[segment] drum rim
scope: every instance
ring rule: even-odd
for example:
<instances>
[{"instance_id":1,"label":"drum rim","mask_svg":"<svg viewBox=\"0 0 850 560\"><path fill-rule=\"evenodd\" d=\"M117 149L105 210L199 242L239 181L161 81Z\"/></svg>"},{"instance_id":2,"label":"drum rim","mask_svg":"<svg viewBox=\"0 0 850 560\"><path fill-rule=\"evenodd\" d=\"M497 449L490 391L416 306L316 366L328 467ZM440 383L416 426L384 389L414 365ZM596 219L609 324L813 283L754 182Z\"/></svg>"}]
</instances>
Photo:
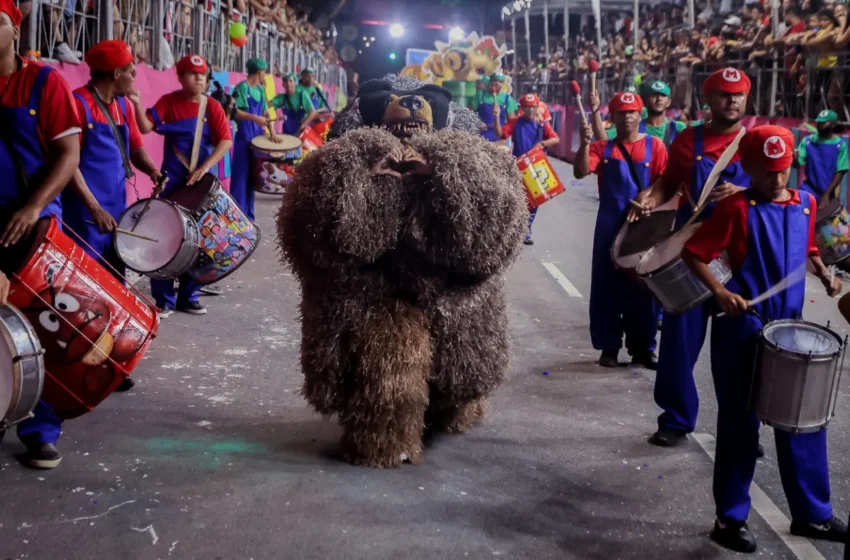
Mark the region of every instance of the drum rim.
<instances>
[{"instance_id":1,"label":"drum rim","mask_svg":"<svg viewBox=\"0 0 850 560\"><path fill-rule=\"evenodd\" d=\"M33 351L37 352L42 349L41 343L32 325L23 313L15 306L8 303L0 308L0 315L7 313L16 318L28 335ZM27 418L26 416L16 419L10 416L20 410L21 398L23 391L22 383L11 397L18 399L18 401L10 400L9 408L0 419L0 428L7 424L11 426ZM40 371L38 378L38 385L35 399L28 411L31 412L40 399L43 392L46 373L43 354L37 354L36 358L37 366ZM20 349L15 344L7 329L0 329L0 335L7 344L17 353L15 357L19 356ZM22 378L23 370L22 361L13 363L13 370Z\"/></svg>"},{"instance_id":2,"label":"drum rim","mask_svg":"<svg viewBox=\"0 0 850 560\"><path fill-rule=\"evenodd\" d=\"M269 138L269 136L265 134L260 134L251 139L251 147L267 153L283 153L301 150L303 146L303 141L299 137L286 134L280 134L276 136L284 136L289 138L293 138L298 141L298 145L294 147L275 149L277 150L258 146L253 142L259 138ZM280 144L272 144L275 146L280 146Z\"/></svg>"},{"instance_id":3,"label":"drum rim","mask_svg":"<svg viewBox=\"0 0 850 560\"><path fill-rule=\"evenodd\" d=\"M120 254L117 249L117 236L119 232L113 232L113 242L116 246L116 252L123 263L128 268L140 274L146 275L158 273L173 263L182 252L183 247L187 244L185 238L181 241L181 245L168 262L163 265L151 270L141 270L129 265ZM189 221L198 231L198 237L201 238L200 229L193 215L189 210L170 200L157 198L150 202L158 201L166 203L175 209L183 224L185 229L186 220L182 220L181 211L185 212L192 219ZM131 208L143 202L144 201L140 200L127 208L124 213L128 212ZM200 247L197 248L195 262L197 259L197 255L200 251ZM119 216L119 224L121 217Z\"/></svg>"},{"instance_id":4,"label":"drum rim","mask_svg":"<svg viewBox=\"0 0 850 560\"><path fill-rule=\"evenodd\" d=\"M800 319L782 319L768 322L763 328L761 335L762 343L773 351L780 354L787 354L800 357L810 361L831 361L842 354L844 347L844 341L837 332L830 328L813 322ZM839 345L833 353L812 355L811 357L807 354L781 347L770 340L767 336L768 329L773 326L777 328L783 325L803 325L822 330L833 337Z\"/></svg>"},{"instance_id":5,"label":"drum rim","mask_svg":"<svg viewBox=\"0 0 850 560\"><path fill-rule=\"evenodd\" d=\"M816 228L824 222L833 218L838 214L845 208L841 202L840 198L834 198L832 202L823 209L824 214L822 218L817 219L817 211L816 214L816 221L815 226ZM833 205L836 207L828 214L825 212Z\"/></svg>"}]
</instances>

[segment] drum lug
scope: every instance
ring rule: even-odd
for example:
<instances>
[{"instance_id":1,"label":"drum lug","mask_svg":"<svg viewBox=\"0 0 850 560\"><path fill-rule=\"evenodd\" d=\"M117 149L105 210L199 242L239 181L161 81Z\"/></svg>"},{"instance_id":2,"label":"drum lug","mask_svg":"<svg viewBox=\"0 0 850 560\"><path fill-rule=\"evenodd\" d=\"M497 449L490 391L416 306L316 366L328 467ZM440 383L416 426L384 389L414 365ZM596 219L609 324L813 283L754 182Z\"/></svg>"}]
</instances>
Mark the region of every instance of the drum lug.
<instances>
[{"instance_id":1,"label":"drum lug","mask_svg":"<svg viewBox=\"0 0 850 560\"><path fill-rule=\"evenodd\" d=\"M43 349L41 349L36 352L16 356L12 359L13 363L17 363L25 359L36 357L44 355L46 351Z\"/></svg>"}]
</instances>

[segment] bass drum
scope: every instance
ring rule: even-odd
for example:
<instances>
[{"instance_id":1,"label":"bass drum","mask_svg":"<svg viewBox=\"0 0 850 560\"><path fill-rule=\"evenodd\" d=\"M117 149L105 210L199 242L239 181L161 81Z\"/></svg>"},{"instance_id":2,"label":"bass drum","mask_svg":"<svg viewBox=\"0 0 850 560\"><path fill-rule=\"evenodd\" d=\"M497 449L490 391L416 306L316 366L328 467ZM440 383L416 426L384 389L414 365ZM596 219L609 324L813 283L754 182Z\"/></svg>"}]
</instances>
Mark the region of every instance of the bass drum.
<instances>
[{"instance_id":1,"label":"bass drum","mask_svg":"<svg viewBox=\"0 0 850 560\"><path fill-rule=\"evenodd\" d=\"M32 326L21 312L11 305L0 306L0 430L3 430L29 417L41 397L44 383L44 351Z\"/></svg>"}]
</instances>

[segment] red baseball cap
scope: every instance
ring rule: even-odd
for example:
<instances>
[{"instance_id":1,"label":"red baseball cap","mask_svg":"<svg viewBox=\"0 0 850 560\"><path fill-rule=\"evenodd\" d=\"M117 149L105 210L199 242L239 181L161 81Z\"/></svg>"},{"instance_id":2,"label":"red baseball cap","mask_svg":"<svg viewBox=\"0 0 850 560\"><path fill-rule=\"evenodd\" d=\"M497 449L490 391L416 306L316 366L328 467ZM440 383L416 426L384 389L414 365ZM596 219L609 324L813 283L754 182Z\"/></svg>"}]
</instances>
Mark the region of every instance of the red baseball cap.
<instances>
[{"instance_id":1,"label":"red baseball cap","mask_svg":"<svg viewBox=\"0 0 850 560\"><path fill-rule=\"evenodd\" d=\"M644 106L643 102L640 96L635 93L626 91L626 92L617 93L610 101L608 107L610 113L621 111L634 111L641 112Z\"/></svg>"},{"instance_id":2,"label":"red baseball cap","mask_svg":"<svg viewBox=\"0 0 850 560\"><path fill-rule=\"evenodd\" d=\"M176 69L178 73L182 73L189 72L206 74L208 71L208 66L204 58L196 53L184 56L177 64Z\"/></svg>"},{"instance_id":3,"label":"red baseball cap","mask_svg":"<svg viewBox=\"0 0 850 560\"><path fill-rule=\"evenodd\" d=\"M793 162L794 140L793 134L788 128L772 125L765 125L756 127L748 131L742 138L739 145L739 153L742 160L769 171L782 171L789 168Z\"/></svg>"},{"instance_id":4,"label":"red baseball cap","mask_svg":"<svg viewBox=\"0 0 850 560\"><path fill-rule=\"evenodd\" d=\"M539 98L536 94L531 93L521 96L520 105L523 107L534 107L538 106L540 102Z\"/></svg>"},{"instance_id":5,"label":"red baseball cap","mask_svg":"<svg viewBox=\"0 0 850 560\"><path fill-rule=\"evenodd\" d=\"M103 41L90 48L85 55L85 61L91 70L109 72L136 62L129 47L124 41L115 39Z\"/></svg>"},{"instance_id":6,"label":"red baseball cap","mask_svg":"<svg viewBox=\"0 0 850 560\"><path fill-rule=\"evenodd\" d=\"M10 18L14 26L19 26L21 22L23 17L21 12L18 8L13 0L0 0L0 12L6 13Z\"/></svg>"},{"instance_id":7,"label":"red baseball cap","mask_svg":"<svg viewBox=\"0 0 850 560\"><path fill-rule=\"evenodd\" d=\"M703 84L703 95L707 96L713 92L718 91L726 93L744 93L748 94L751 88L751 82L744 72L735 68L727 67L715 72L708 77Z\"/></svg>"}]
</instances>

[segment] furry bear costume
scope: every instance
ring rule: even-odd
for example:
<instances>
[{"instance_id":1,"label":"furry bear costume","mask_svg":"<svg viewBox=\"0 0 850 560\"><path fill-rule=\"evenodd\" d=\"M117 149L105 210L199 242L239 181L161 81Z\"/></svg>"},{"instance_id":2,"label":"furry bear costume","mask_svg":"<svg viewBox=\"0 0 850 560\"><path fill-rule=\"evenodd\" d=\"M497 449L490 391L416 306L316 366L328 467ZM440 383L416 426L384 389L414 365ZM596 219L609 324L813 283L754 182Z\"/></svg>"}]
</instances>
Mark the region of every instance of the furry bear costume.
<instances>
[{"instance_id":1,"label":"furry bear costume","mask_svg":"<svg viewBox=\"0 0 850 560\"><path fill-rule=\"evenodd\" d=\"M444 89L430 84L403 91L384 79L363 84L353 108L364 126L346 131L304 159L286 192L278 218L279 241L285 263L293 269L301 284L303 396L323 415L337 414L342 427L341 458L359 466L396 467L406 460L415 464L422 461L422 440L425 429L462 433L482 418L487 398L505 377L509 359L509 340L503 272L516 260L527 228L527 200L516 164L509 152L471 133L449 128L451 95Z\"/></svg>"}]
</instances>

